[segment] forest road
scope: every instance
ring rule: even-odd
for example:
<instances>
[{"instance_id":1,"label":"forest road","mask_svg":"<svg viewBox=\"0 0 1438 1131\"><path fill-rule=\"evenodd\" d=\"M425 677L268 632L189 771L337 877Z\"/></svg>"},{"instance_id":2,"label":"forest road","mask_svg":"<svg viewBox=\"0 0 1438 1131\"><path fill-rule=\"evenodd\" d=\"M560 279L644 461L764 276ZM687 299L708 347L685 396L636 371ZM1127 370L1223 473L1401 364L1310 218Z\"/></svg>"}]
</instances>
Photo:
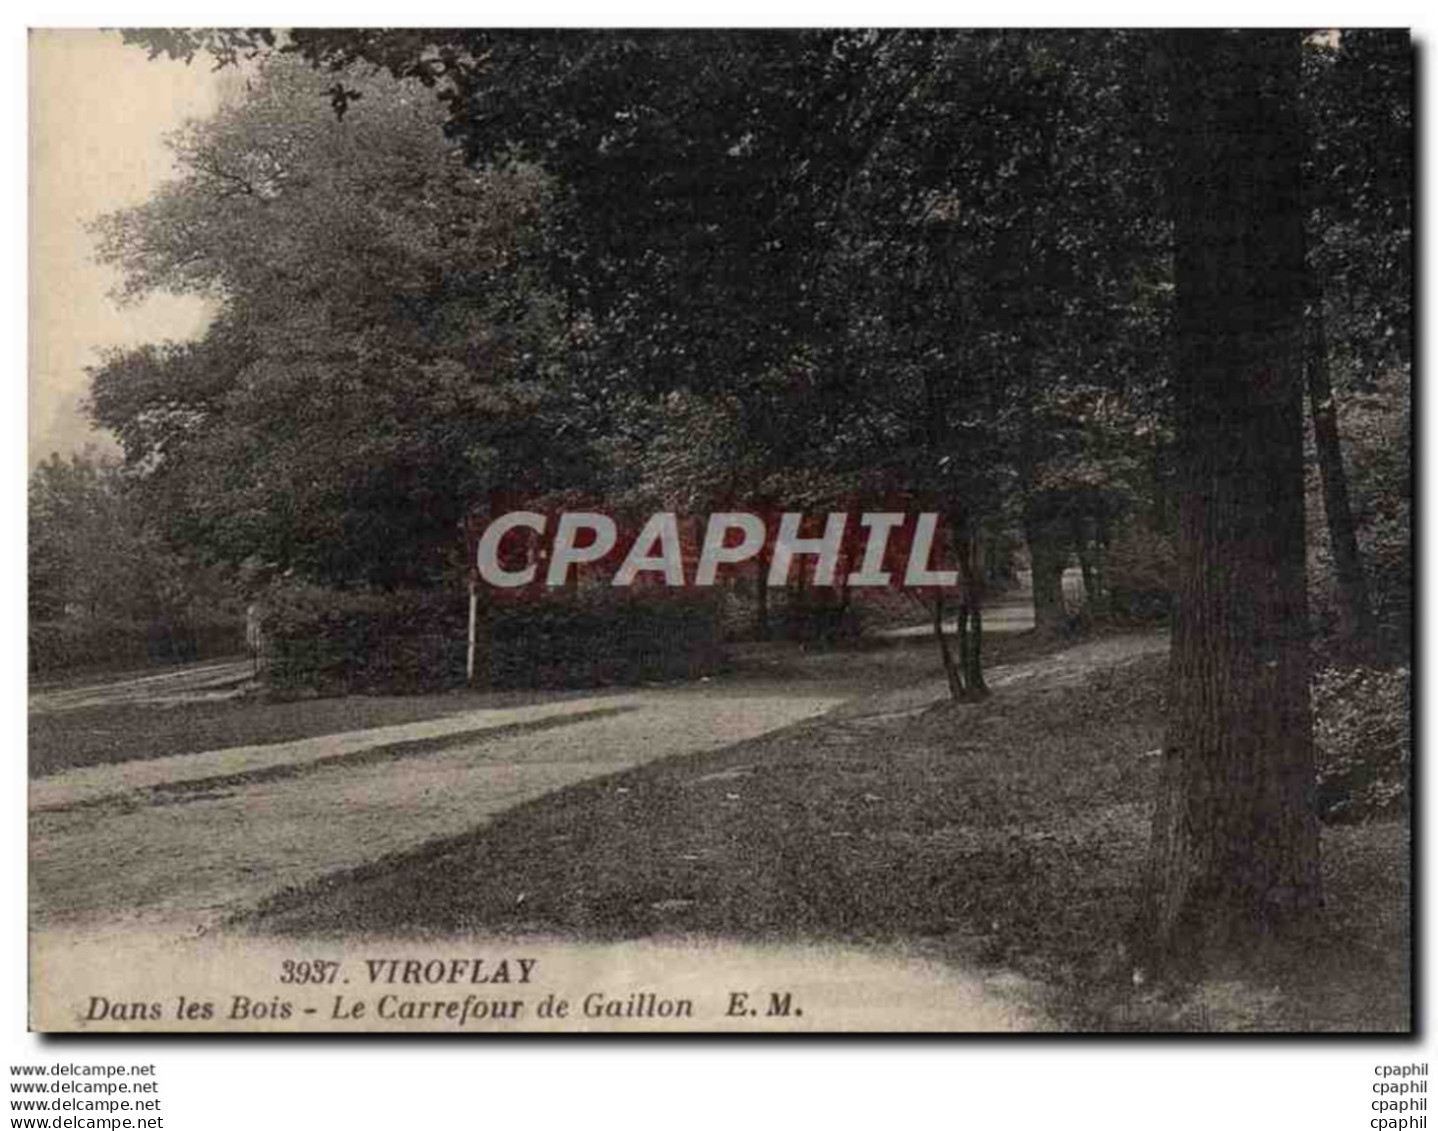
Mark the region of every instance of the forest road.
<instances>
[{"instance_id":1,"label":"forest road","mask_svg":"<svg viewBox=\"0 0 1438 1131\"><path fill-rule=\"evenodd\" d=\"M837 670L826 680L717 679L531 705L473 710L439 718L295 740L71 769L30 782L30 927L140 929L178 936L200 933L279 890L473 828L506 809L572 784L662 758L715 750L830 712L906 713L946 697L942 678L909 683L877 697L864 695ZM1053 655L991 669L989 686L1059 686L1125 654L1167 648L1166 638L1096 640Z\"/></svg>"},{"instance_id":2,"label":"forest road","mask_svg":"<svg viewBox=\"0 0 1438 1131\"><path fill-rule=\"evenodd\" d=\"M474 827L504 809L582 780L616 772L654 759L717 749L821 714L843 701L846 693L814 684L715 681L529 706L470 711L437 719L259 746L248 746L76 769L34 780L30 790L30 927L140 928L178 935L199 933L274 891Z\"/></svg>"},{"instance_id":3,"label":"forest road","mask_svg":"<svg viewBox=\"0 0 1438 1131\"><path fill-rule=\"evenodd\" d=\"M508 808L570 784L658 759L720 748L835 710L839 728L851 709L867 717L920 711L948 694L941 677L865 696L841 678L832 681L720 680L456 715L317 738L88 767L37 779L30 784L30 918L32 973L46 990L32 1001L32 1021L42 1027L73 1028L89 982L148 985L181 962L224 983L239 971L278 968L285 940L233 939L212 929L277 891L471 829ZM1034 986L1007 972L961 970L897 955L827 953L818 963L795 948L747 948L714 941L715 959L747 971L791 977L853 963L853 974L812 988L816 1000L829 1000L823 1024L843 1028L1031 1029L1048 1027ZM991 686L1045 690L1081 679L1092 667L1168 646L1165 638L1096 640L1051 656L992 669ZM623 949L565 944L555 953L624 972ZM856 1006L852 987L873 982L890 1006L876 1013ZM692 967L692 953L674 947L665 960L675 969Z\"/></svg>"}]
</instances>

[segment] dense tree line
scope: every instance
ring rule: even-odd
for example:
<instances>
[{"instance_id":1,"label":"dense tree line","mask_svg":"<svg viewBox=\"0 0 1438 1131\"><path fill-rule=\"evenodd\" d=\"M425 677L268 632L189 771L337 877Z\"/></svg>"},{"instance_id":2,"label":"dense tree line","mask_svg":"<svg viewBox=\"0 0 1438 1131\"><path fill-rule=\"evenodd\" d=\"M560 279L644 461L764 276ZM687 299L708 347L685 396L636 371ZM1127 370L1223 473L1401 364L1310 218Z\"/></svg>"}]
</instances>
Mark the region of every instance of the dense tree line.
<instances>
[{"instance_id":1,"label":"dense tree line","mask_svg":"<svg viewBox=\"0 0 1438 1131\"><path fill-rule=\"evenodd\" d=\"M171 546L117 458L103 456L91 449L63 458L55 454L35 467L29 483L28 592L30 669L45 672L90 666L191 659L203 653L234 652L244 639L234 585L223 571Z\"/></svg>"}]
</instances>

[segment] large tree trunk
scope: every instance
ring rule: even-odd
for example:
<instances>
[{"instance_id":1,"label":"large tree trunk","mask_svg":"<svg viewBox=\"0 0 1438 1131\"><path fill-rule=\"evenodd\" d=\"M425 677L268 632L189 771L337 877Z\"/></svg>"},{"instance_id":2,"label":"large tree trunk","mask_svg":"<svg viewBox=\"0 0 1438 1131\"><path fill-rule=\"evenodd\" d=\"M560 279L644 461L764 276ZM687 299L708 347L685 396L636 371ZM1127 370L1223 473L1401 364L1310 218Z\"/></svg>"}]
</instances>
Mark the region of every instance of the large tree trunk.
<instances>
[{"instance_id":1,"label":"large tree trunk","mask_svg":"<svg viewBox=\"0 0 1438 1131\"><path fill-rule=\"evenodd\" d=\"M1295 112L1300 43L1298 33L1175 32L1171 39L1172 114L1176 151L1173 185L1178 347L1176 397L1180 497L1178 589L1171 666L1170 713L1152 841L1146 927L1158 960L1250 942L1307 917L1321 902L1308 659L1303 488L1302 349L1304 296L1303 220L1299 187L1302 138Z\"/></svg>"},{"instance_id":2,"label":"large tree trunk","mask_svg":"<svg viewBox=\"0 0 1438 1131\"><path fill-rule=\"evenodd\" d=\"M1375 627L1356 535L1338 429L1336 405L1329 376L1322 290L1314 284L1307 319L1308 332L1306 362L1307 393L1312 420L1331 549L1340 590L1340 630L1346 642L1360 654L1369 651L1374 643Z\"/></svg>"}]
</instances>

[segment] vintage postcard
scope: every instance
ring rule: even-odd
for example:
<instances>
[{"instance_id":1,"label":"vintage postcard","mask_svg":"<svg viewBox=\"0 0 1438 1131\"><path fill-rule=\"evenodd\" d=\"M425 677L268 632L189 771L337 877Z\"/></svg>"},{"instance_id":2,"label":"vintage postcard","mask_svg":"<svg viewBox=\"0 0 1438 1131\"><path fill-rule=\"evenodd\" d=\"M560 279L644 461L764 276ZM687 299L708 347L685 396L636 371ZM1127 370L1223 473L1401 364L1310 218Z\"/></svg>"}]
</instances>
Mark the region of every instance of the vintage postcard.
<instances>
[{"instance_id":1,"label":"vintage postcard","mask_svg":"<svg viewBox=\"0 0 1438 1131\"><path fill-rule=\"evenodd\" d=\"M1413 1033L1412 952L1413 49L1407 30L570 29L32 29L29 86L28 1027L43 1033ZM1412 1083L1395 1077L1380 1100L1402 1116Z\"/></svg>"}]
</instances>

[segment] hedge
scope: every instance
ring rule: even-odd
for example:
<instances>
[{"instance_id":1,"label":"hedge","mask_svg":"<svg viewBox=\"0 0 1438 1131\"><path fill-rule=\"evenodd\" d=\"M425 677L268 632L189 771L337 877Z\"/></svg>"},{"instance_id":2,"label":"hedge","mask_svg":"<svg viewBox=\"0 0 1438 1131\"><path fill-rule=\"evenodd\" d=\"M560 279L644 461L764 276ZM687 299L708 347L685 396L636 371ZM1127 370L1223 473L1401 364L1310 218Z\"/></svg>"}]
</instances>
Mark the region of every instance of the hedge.
<instances>
[{"instance_id":1,"label":"hedge","mask_svg":"<svg viewBox=\"0 0 1438 1131\"><path fill-rule=\"evenodd\" d=\"M588 589L546 592L534 599L484 602L477 636L476 683L497 688L590 687L696 677L722 664L717 604L711 594L651 589L619 590L597 586ZM281 696L367 692L416 692L440 690L464 684L467 649L467 598L462 592L346 592L291 585L275 589L262 604L263 676L270 691Z\"/></svg>"}]
</instances>

